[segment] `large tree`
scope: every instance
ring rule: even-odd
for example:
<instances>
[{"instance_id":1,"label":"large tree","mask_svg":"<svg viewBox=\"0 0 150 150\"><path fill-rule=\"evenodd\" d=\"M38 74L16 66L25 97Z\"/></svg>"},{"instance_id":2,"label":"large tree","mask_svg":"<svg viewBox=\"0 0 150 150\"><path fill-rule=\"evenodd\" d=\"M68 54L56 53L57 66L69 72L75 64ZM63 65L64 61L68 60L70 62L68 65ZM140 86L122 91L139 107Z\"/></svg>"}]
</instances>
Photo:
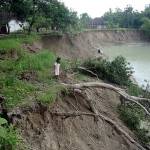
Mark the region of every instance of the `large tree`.
<instances>
[{"instance_id":1,"label":"large tree","mask_svg":"<svg viewBox=\"0 0 150 150\"><path fill-rule=\"evenodd\" d=\"M44 27L48 28L48 25L52 30L65 31L66 31L68 27L73 26L77 23L77 15L76 13L71 11L61 2L57 0L2 0L4 1L0 4L0 8L6 11L6 12L10 12L14 14L14 16L16 20L23 22L27 22L28 24L28 32L30 33L33 28L36 28L38 32L39 30L39 28ZM7 21L9 22L12 18L11 18Z\"/></svg>"},{"instance_id":2,"label":"large tree","mask_svg":"<svg viewBox=\"0 0 150 150\"><path fill-rule=\"evenodd\" d=\"M83 28L87 28L88 25L91 19L91 17L86 13L82 13L80 16L80 23Z\"/></svg>"}]
</instances>

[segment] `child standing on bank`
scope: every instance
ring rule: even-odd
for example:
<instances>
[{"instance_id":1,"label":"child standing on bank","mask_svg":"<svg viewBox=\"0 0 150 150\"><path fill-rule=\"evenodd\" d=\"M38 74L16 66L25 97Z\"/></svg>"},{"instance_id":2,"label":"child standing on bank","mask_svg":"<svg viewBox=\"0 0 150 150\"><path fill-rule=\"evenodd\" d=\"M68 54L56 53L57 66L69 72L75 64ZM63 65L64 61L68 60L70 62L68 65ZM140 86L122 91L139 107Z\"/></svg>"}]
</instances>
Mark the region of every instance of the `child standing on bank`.
<instances>
[{"instance_id":1,"label":"child standing on bank","mask_svg":"<svg viewBox=\"0 0 150 150\"><path fill-rule=\"evenodd\" d=\"M61 58L59 57L58 56L54 65L54 67L55 76L58 80L60 73L60 64Z\"/></svg>"}]
</instances>

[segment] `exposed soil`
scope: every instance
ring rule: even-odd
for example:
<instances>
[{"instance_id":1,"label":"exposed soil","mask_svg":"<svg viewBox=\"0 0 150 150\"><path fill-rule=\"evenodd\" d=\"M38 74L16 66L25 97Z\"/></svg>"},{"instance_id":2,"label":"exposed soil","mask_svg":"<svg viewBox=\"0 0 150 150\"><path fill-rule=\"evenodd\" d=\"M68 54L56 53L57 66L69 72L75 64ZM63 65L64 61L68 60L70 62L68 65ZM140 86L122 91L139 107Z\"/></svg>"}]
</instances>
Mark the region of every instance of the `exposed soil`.
<instances>
[{"instance_id":1,"label":"exposed soil","mask_svg":"<svg viewBox=\"0 0 150 150\"><path fill-rule=\"evenodd\" d=\"M126 138L119 133L109 124L103 120L99 118L99 121L97 122L94 121L94 117L90 116L68 117L56 116L51 114L50 112L71 112L75 111L86 112L91 112L90 108L85 97L77 92L75 92L68 95L61 95L57 100L50 108L44 107L38 105L33 107L30 111L24 111L22 115L22 119L19 121L18 126L21 130L22 134L25 139L25 143L33 150L136 150L140 149L133 144L129 142ZM125 131L132 137L134 138L133 134L120 120L117 111L117 107L119 103L120 105L119 95L114 92L109 90L103 89L94 88L89 90L95 104L96 108L98 112L108 117L114 121ZM84 93L84 88L82 92Z\"/></svg>"},{"instance_id":2,"label":"exposed soil","mask_svg":"<svg viewBox=\"0 0 150 150\"><path fill-rule=\"evenodd\" d=\"M144 37L142 31L133 30L125 31L113 31L106 30L108 31L99 30L97 31L90 31L84 32L74 35L55 36L51 36L47 35L43 36L41 40L38 44L40 45L40 47L48 49L53 52L62 57L74 59L81 58L82 60L82 58L86 59L90 57L97 57L98 54L97 49L100 48L107 43L115 43L134 42L138 42L146 39Z\"/></svg>"},{"instance_id":3,"label":"exposed soil","mask_svg":"<svg viewBox=\"0 0 150 150\"><path fill-rule=\"evenodd\" d=\"M43 106L39 104L35 103L28 108L19 109L8 114L16 114L16 119L15 117L13 120L13 122L20 130L24 139L25 145L27 145L27 149L34 150L141 150L137 146L130 142L127 138L122 135L111 125L107 122L100 118L96 122L94 116L84 116L72 117L58 116L53 114L52 112L72 112L77 111L88 113L93 113L85 96L84 95L85 89L82 89L81 93L78 91L72 91L69 95L61 94L53 104L49 106ZM76 58L86 59L89 57L96 57L97 53L97 48L104 44L107 42L126 42L139 41L143 39L142 33L135 30L136 31L98 31L86 32L75 35L71 37L67 35L61 36L43 36L41 41L37 42L32 45L24 45L25 49L29 50L29 51L34 53L44 48L45 48L53 52L62 57L72 59L78 59ZM93 88L87 90L91 96L97 112L107 117L116 122L116 124L137 141L136 137L134 135L121 121L117 112L117 108L120 103L120 99L119 95L112 91L101 88ZM35 80L36 76L35 72L26 72L21 75L21 79L29 81L31 80ZM70 76L65 75L61 77L60 82L70 82L68 83L77 82ZM20 117L17 117L18 113Z\"/></svg>"}]
</instances>

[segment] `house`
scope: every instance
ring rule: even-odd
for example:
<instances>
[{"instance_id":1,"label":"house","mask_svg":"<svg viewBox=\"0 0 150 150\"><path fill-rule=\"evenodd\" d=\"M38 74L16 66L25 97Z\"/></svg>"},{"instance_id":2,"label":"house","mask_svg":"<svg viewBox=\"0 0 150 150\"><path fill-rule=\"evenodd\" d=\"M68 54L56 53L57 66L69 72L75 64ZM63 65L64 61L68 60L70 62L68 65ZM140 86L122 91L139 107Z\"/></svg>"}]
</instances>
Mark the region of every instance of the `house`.
<instances>
[{"instance_id":1,"label":"house","mask_svg":"<svg viewBox=\"0 0 150 150\"><path fill-rule=\"evenodd\" d=\"M98 17L93 19L89 22L88 27L88 28L93 29L102 29L106 28L106 25L105 25L103 17Z\"/></svg>"}]
</instances>

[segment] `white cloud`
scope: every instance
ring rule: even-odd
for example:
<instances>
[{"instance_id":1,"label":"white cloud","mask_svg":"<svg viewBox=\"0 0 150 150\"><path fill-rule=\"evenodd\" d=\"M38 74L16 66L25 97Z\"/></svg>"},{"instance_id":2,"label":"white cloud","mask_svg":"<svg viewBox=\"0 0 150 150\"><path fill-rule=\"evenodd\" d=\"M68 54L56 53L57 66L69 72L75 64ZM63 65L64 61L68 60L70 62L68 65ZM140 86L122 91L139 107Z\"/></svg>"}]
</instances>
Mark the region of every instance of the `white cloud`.
<instances>
[{"instance_id":1,"label":"white cloud","mask_svg":"<svg viewBox=\"0 0 150 150\"><path fill-rule=\"evenodd\" d=\"M129 4L133 6L135 8L133 9L140 10L138 11L144 10L146 4L150 4L149 0L60 0L65 3L65 5L72 9L76 11L80 14L86 12L92 17L98 17L102 15L111 8L114 10L115 8L119 8L123 9Z\"/></svg>"}]
</instances>

